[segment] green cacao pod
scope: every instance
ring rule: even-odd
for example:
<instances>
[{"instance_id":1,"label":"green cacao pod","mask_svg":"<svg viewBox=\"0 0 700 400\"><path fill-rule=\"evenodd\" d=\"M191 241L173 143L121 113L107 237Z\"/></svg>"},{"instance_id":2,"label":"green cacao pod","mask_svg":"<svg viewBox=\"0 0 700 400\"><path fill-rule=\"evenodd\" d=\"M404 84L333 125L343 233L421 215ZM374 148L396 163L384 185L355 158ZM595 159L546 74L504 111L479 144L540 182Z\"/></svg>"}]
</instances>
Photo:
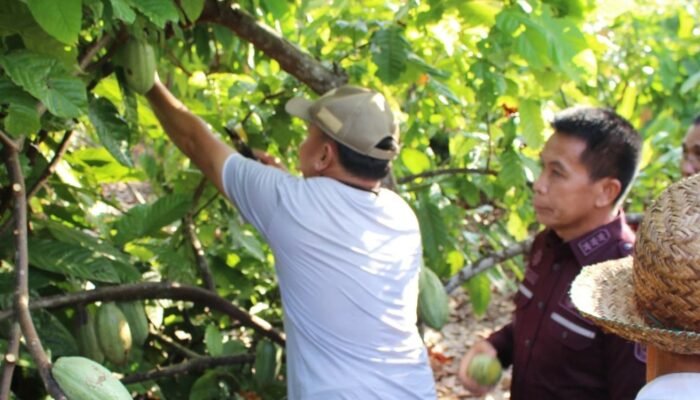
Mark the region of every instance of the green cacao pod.
<instances>
[{"instance_id":1,"label":"green cacao pod","mask_svg":"<svg viewBox=\"0 0 700 400\"><path fill-rule=\"evenodd\" d=\"M497 358L486 354L478 354L473 357L468 366L467 373L474 381L480 385L489 387L495 385L500 380L502 372L502 366Z\"/></svg>"},{"instance_id":2,"label":"green cacao pod","mask_svg":"<svg viewBox=\"0 0 700 400\"><path fill-rule=\"evenodd\" d=\"M96 320L96 332L100 346L107 360L115 364L120 365L125 364L132 346L132 339L129 325L124 315L115 303L104 303L98 310Z\"/></svg>"},{"instance_id":3,"label":"green cacao pod","mask_svg":"<svg viewBox=\"0 0 700 400\"><path fill-rule=\"evenodd\" d=\"M100 363L104 362L104 355L100 347L95 330L95 315L94 308L90 307L78 307L76 311L77 327L76 334L79 350L81 355Z\"/></svg>"},{"instance_id":4,"label":"green cacao pod","mask_svg":"<svg viewBox=\"0 0 700 400\"><path fill-rule=\"evenodd\" d=\"M123 313L128 323L130 329L132 340L132 344L139 347L143 346L149 334L148 322L143 305L140 301L134 301L130 302L121 302L117 304Z\"/></svg>"},{"instance_id":5,"label":"green cacao pod","mask_svg":"<svg viewBox=\"0 0 700 400\"><path fill-rule=\"evenodd\" d=\"M280 348L270 341L266 339L262 339L256 346L255 371L254 377L259 386L266 386L273 382L279 373L281 365L281 356L282 352Z\"/></svg>"},{"instance_id":6,"label":"green cacao pod","mask_svg":"<svg viewBox=\"0 0 700 400\"><path fill-rule=\"evenodd\" d=\"M129 392L120 381L113 376L111 372L101 365L89 359L82 357L61 357L54 364L51 371L54 378L69 400L132 400L132 397Z\"/></svg>"},{"instance_id":7,"label":"green cacao pod","mask_svg":"<svg viewBox=\"0 0 700 400\"><path fill-rule=\"evenodd\" d=\"M133 38L131 38L121 47L119 56L127 84L131 89L140 94L144 94L153 87L156 68L156 61L155 52L152 46L145 41Z\"/></svg>"},{"instance_id":8,"label":"green cacao pod","mask_svg":"<svg viewBox=\"0 0 700 400\"><path fill-rule=\"evenodd\" d=\"M439 331L448 320L449 316L449 299L443 285L437 275L428 267L422 266L420 271L419 282L418 316L426 325Z\"/></svg>"}]
</instances>

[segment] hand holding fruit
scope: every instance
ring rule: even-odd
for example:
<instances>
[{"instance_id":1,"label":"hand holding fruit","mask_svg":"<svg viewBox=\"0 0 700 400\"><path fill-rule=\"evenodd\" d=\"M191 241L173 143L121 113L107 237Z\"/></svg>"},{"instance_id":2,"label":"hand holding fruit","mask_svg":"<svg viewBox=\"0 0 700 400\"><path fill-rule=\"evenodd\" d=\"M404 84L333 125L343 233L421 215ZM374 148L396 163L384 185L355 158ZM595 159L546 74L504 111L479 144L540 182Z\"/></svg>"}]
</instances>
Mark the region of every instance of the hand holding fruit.
<instances>
[{"instance_id":1,"label":"hand holding fruit","mask_svg":"<svg viewBox=\"0 0 700 400\"><path fill-rule=\"evenodd\" d=\"M458 376L463 385L471 392L477 395L483 395L490 391L499 381L502 373L502 368L500 363L496 356L497 354L495 349L488 341L480 341L473 346L462 359L459 367Z\"/></svg>"}]
</instances>

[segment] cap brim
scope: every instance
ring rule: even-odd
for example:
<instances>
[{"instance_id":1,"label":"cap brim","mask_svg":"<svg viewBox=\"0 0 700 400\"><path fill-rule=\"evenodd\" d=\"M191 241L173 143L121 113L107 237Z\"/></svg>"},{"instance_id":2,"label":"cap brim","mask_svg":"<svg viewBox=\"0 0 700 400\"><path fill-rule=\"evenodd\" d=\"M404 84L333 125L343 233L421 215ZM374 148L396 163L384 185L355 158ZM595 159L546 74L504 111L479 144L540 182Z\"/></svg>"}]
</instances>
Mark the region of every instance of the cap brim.
<instances>
[{"instance_id":1,"label":"cap brim","mask_svg":"<svg viewBox=\"0 0 700 400\"><path fill-rule=\"evenodd\" d=\"M634 290L633 275L633 260L631 256L622 259L609 261L583 268L572 284L570 295L573 303L582 315L607 331L629 340L652 345L659 349L675 353L686 354L700 354L700 333L689 331L673 330L654 327L648 324L637 308Z\"/></svg>"},{"instance_id":2,"label":"cap brim","mask_svg":"<svg viewBox=\"0 0 700 400\"><path fill-rule=\"evenodd\" d=\"M310 121L310 117L309 110L313 102L307 99L299 97L290 99L285 106L285 110L291 115L298 117L306 121Z\"/></svg>"}]
</instances>

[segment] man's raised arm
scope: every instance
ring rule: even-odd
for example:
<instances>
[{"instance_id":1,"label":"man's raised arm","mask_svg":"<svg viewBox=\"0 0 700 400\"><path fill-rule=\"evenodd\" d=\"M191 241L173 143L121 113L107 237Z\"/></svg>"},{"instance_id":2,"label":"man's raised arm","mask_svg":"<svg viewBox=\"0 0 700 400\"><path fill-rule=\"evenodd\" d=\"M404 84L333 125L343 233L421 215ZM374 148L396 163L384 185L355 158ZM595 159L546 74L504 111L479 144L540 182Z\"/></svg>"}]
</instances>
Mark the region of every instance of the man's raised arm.
<instances>
[{"instance_id":1,"label":"man's raised arm","mask_svg":"<svg viewBox=\"0 0 700 400\"><path fill-rule=\"evenodd\" d=\"M217 188L220 192L224 193L221 178L221 172L225 161L234 150L214 135L202 119L192 113L156 78L155 84L145 95L149 102L152 109L165 131L174 143L203 173Z\"/></svg>"}]
</instances>

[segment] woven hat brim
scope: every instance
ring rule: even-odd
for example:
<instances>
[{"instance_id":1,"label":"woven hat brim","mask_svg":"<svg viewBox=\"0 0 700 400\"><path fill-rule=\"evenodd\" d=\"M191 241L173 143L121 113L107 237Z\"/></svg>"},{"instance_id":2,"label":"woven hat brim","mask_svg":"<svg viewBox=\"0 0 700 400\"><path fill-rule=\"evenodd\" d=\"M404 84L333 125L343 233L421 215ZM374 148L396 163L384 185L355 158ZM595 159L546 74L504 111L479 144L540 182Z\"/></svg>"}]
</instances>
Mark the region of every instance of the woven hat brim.
<instances>
[{"instance_id":1,"label":"woven hat brim","mask_svg":"<svg viewBox=\"0 0 700 400\"><path fill-rule=\"evenodd\" d=\"M672 330L651 326L644 318L637 308L634 292L633 273L633 263L632 256L617 260L608 261L583 268L581 272L573 282L570 292L571 300L581 314L606 331L632 341L652 345L661 350L682 354L700 354L700 333L690 331Z\"/></svg>"}]
</instances>

